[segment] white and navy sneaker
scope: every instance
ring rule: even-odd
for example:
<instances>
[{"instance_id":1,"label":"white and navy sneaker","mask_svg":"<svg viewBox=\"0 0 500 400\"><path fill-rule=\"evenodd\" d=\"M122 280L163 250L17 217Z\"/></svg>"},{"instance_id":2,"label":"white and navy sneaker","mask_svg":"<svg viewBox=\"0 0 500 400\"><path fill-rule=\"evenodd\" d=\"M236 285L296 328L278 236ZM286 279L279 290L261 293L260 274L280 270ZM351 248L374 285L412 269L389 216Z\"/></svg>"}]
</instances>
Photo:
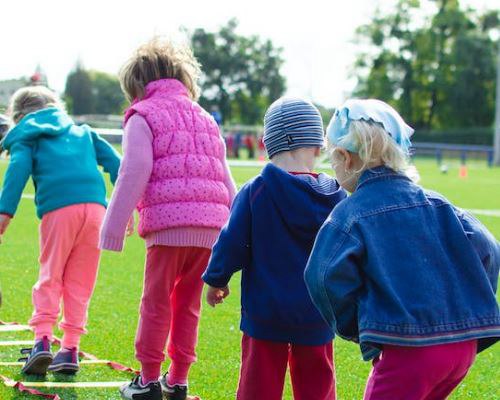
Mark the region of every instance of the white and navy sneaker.
<instances>
[{"instance_id":1,"label":"white and navy sneaker","mask_svg":"<svg viewBox=\"0 0 500 400\"><path fill-rule=\"evenodd\" d=\"M188 385L179 385L177 384L172 386L168 384L168 371L159 380L163 394L164 398L168 400L185 400L189 397L187 396L188 390Z\"/></svg>"},{"instance_id":2,"label":"white and navy sneaker","mask_svg":"<svg viewBox=\"0 0 500 400\"><path fill-rule=\"evenodd\" d=\"M157 381L151 382L146 385L142 385L141 378L139 374L138 376L134 377L131 382L120 387L120 392L122 399L135 400L163 400L161 384Z\"/></svg>"},{"instance_id":3,"label":"white and navy sneaker","mask_svg":"<svg viewBox=\"0 0 500 400\"><path fill-rule=\"evenodd\" d=\"M76 374L79 369L79 364L78 353L75 347L71 349L61 349L55 356L52 362L48 367L48 371L71 375Z\"/></svg>"},{"instance_id":4,"label":"white and navy sneaker","mask_svg":"<svg viewBox=\"0 0 500 400\"><path fill-rule=\"evenodd\" d=\"M29 357L20 358L19 361L26 361L21 371L25 374L45 375L48 367L53 360L53 356L51 352L51 347L50 342L45 335L41 340L37 341L32 348L21 349L21 354L27 354Z\"/></svg>"}]
</instances>

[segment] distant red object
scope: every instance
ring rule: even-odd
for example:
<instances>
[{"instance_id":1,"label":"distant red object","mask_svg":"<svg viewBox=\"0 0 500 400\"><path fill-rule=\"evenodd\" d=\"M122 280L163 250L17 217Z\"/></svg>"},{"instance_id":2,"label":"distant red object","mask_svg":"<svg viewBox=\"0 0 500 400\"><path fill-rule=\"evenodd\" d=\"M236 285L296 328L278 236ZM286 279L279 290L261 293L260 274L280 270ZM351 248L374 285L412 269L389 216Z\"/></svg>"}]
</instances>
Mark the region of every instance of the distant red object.
<instances>
[{"instance_id":1,"label":"distant red object","mask_svg":"<svg viewBox=\"0 0 500 400\"><path fill-rule=\"evenodd\" d=\"M263 140L263 136L259 136L258 142L258 146L259 150L265 150L265 148Z\"/></svg>"},{"instance_id":2,"label":"distant red object","mask_svg":"<svg viewBox=\"0 0 500 400\"><path fill-rule=\"evenodd\" d=\"M35 72L31 77L31 79L30 77L31 82L36 83L41 81L42 77L41 73L37 72Z\"/></svg>"},{"instance_id":3,"label":"distant red object","mask_svg":"<svg viewBox=\"0 0 500 400\"><path fill-rule=\"evenodd\" d=\"M468 177L468 169L466 165L461 165L459 169L459 178L460 178L464 179Z\"/></svg>"},{"instance_id":4,"label":"distant red object","mask_svg":"<svg viewBox=\"0 0 500 400\"><path fill-rule=\"evenodd\" d=\"M245 145L247 148L254 147L255 145L255 139L253 135L246 135L245 140Z\"/></svg>"},{"instance_id":5,"label":"distant red object","mask_svg":"<svg viewBox=\"0 0 500 400\"><path fill-rule=\"evenodd\" d=\"M227 135L225 139L226 139L227 155L231 157L234 155L234 137L232 134L228 134L230 135Z\"/></svg>"}]
</instances>

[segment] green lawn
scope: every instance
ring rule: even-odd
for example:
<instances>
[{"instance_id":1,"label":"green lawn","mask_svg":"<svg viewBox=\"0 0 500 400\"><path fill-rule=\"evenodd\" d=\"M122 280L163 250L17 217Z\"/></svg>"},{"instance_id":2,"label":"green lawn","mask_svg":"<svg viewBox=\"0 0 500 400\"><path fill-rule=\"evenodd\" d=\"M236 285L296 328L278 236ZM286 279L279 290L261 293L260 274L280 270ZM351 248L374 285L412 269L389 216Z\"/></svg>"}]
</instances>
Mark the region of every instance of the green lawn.
<instances>
[{"instance_id":1,"label":"green lawn","mask_svg":"<svg viewBox=\"0 0 500 400\"><path fill-rule=\"evenodd\" d=\"M110 359L137 368L139 364L135 361L133 344L138 314L138 307L142 285L144 246L141 239L136 236L128 239L124 253L104 253L96 291L91 304L88 328L89 334L83 338L82 349L105 359ZM231 283L232 293L225 303L216 309L204 306L200 329L199 360L193 367L190 377L191 392L200 395L205 400L218 400L233 399L237 384L239 361L239 275ZM19 211L0 247L0 278L5 302L0 310L0 319L25 323L31 315L31 288L37 278L38 269L37 260L38 250L37 223L32 200L23 199ZM468 179L458 179L458 164L451 164L448 175L440 174L434 162L429 160L418 160L417 164L424 186L441 192L457 205L465 208L474 209L500 210L500 168L487 169L484 162L470 165ZM498 345L479 356L475 365L467 378L454 394L453 399L489 399L500 398L500 346ZM359 352L356 346L341 340L335 340L335 350L338 399L361 399L370 365L361 361ZM128 380L131 374L116 372L105 366L83 366L75 381L107 381ZM116 389L50 389L65 399L120 399ZM258 168L233 168L234 176L239 185L259 172ZM500 217L478 215L496 236L500 239ZM0 399L29 399L33 396L22 395L0 384ZM0 361L14 361L18 356L16 348L0 347ZM0 367L0 374L19 380L26 380L15 367ZM0 340L30 338L30 333L0 333ZM0 177L2 177L7 163L0 160ZM291 399L291 390L287 384L285 399ZM34 193L31 184L25 193ZM55 381L54 375L48 375L47 379Z\"/></svg>"}]
</instances>

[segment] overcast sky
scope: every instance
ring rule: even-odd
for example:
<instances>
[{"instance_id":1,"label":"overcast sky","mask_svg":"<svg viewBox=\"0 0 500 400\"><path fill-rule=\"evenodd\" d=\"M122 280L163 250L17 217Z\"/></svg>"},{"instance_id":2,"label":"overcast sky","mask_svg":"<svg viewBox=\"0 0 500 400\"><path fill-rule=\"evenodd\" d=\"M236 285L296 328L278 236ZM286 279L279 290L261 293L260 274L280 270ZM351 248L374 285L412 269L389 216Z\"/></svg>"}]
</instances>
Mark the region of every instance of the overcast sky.
<instances>
[{"instance_id":1,"label":"overcast sky","mask_svg":"<svg viewBox=\"0 0 500 400\"><path fill-rule=\"evenodd\" d=\"M349 71L358 49L352 41L356 27L370 20L377 3L387 10L394 4L396 0L304 0L292 6L291 1L261 0L181 0L177 1L141 0L88 0L84 1L64 0L4 0L1 5L0 34L0 80L32 75L38 63L46 71L50 87L63 92L66 77L78 58L82 59L86 68L115 73L134 48L156 34L178 37L179 27L184 26L190 29L201 27L213 31L232 17L236 17L240 23L239 30L240 34L257 34L284 48L285 65L282 71L287 78L288 94L303 96L328 106L334 106L342 102L356 83L349 79ZM498 0L461 0L463 4L479 9L498 7Z\"/></svg>"}]
</instances>

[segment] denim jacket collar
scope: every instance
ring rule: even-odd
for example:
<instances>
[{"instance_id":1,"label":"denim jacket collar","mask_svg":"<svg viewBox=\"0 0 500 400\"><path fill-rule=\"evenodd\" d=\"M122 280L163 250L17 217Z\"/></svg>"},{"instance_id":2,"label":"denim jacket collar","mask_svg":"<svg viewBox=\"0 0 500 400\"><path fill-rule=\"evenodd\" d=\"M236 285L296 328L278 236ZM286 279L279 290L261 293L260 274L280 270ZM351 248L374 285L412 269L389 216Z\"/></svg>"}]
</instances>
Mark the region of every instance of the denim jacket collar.
<instances>
[{"instance_id":1,"label":"denim jacket collar","mask_svg":"<svg viewBox=\"0 0 500 400\"><path fill-rule=\"evenodd\" d=\"M405 174L399 173L388 167L382 165L363 171L359 179L357 184L356 189L357 190L362 186L370 182L383 179L404 179L411 180Z\"/></svg>"}]
</instances>

